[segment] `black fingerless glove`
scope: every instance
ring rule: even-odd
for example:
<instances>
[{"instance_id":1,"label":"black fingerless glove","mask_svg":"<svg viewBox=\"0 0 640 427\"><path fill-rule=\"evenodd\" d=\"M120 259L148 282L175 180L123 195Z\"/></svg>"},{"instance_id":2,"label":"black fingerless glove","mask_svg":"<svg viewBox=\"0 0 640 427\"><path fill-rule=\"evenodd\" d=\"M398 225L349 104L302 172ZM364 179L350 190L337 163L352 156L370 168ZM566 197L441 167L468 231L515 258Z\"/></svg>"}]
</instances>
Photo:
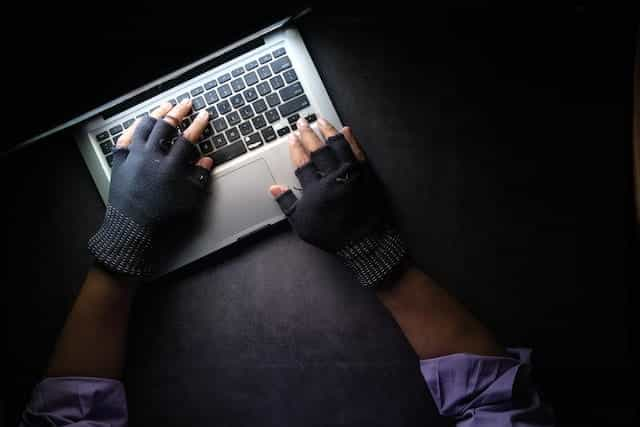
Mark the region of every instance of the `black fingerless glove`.
<instances>
[{"instance_id":1,"label":"black fingerless glove","mask_svg":"<svg viewBox=\"0 0 640 427\"><path fill-rule=\"evenodd\" d=\"M154 239L168 220L193 210L204 197L210 173L207 169L193 165L200 155L192 143L180 136L176 140L177 130L164 121L148 117L139 123L134 133L132 142L128 148L118 148L114 152L109 198L104 221L97 233L89 240L89 249L99 263L108 270L118 273L142 277L150 276L152 272L151 252Z\"/></svg>"},{"instance_id":2,"label":"black fingerless glove","mask_svg":"<svg viewBox=\"0 0 640 427\"><path fill-rule=\"evenodd\" d=\"M366 287L378 287L384 280L405 267L406 250L398 234L390 225L387 216L388 210L380 187L376 183L370 167L365 163L356 160L348 143L341 133L327 140L327 145L311 153L311 161L296 170L296 174L303 187L303 196L299 200L290 189L276 199L297 234L304 240L325 250L338 254L355 274L360 284Z\"/></svg>"}]
</instances>

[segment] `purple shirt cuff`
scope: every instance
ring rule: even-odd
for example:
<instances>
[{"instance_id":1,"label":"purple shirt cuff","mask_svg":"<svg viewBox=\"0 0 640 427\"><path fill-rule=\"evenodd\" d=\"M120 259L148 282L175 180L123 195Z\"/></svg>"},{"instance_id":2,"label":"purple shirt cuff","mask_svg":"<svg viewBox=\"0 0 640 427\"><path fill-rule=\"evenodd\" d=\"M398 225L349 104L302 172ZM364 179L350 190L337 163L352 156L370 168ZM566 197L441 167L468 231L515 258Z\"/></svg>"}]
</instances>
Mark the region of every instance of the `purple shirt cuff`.
<instances>
[{"instance_id":1,"label":"purple shirt cuff","mask_svg":"<svg viewBox=\"0 0 640 427\"><path fill-rule=\"evenodd\" d=\"M437 407L441 415L456 418L458 427L497 426L553 426L553 416L549 407L543 405L530 379L530 349L507 349L508 357L494 357L469 354L454 354L420 361L420 368Z\"/></svg>"},{"instance_id":2,"label":"purple shirt cuff","mask_svg":"<svg viewBox=\"0 0 640 427\"><path fill-rule=\"evenodd\" d=\"M75 377L57 377L45 379L36 386L33 392L31 400L23 414L20 426L23 427L47 425L58 426L101 426L118 427L127 425L127 409L126 398L123 384L117 380L101 378Z\"/></svg>"}]
</instances>

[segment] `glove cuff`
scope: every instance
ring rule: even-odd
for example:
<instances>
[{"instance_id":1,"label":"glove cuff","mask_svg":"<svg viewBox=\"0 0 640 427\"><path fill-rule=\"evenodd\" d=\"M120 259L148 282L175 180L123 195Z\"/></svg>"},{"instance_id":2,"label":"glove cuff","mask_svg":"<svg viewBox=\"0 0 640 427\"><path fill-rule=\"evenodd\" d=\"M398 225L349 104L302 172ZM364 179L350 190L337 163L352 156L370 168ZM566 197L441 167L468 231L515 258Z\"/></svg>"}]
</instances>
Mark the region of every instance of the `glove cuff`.
<instances>
[{"instance_id":1,"label":"glove cuff","mask_svg":"<svg viewBox=\"0 0 640 427\"><path fill-rule=\"evenodd\" d=\"M381 287L384 281L406 265L406 259L407 251L397 231L391 228L386 228L375 232L362 239L348 244L336 253L355 274L359 282L363 287L372 288Z\"/></svg>"},{"instance_id":2,"label":"glove cuff","mask_svg":"<svg viewBox=\"0 0 640 427\"><path fill-rule=\"evenodd\" d=\"M152 272L147 260L151 245L153 231L151 227L139 224L109 204L106 210L104 222L96 233L89 241L88 246L89 250L99 263L108 270L117 273L140 277L148 277Z\"/></svg>"}]
</instances>

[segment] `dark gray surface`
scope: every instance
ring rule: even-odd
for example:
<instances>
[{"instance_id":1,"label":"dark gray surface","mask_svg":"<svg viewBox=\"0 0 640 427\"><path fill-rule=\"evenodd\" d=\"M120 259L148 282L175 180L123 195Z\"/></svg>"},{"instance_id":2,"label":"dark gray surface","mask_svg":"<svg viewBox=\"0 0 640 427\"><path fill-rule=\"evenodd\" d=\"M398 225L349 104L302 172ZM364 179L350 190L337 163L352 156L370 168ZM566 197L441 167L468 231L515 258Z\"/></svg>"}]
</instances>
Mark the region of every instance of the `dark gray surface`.
<instances>
[{"instance_id":1,"label":"dark gray surface","mask_svg":"<svg viewBox=\"0 0 640 427\"><path fill-rule=\"evenodd\" d=\"M354 128L391 197L400 228L417 262L484 320L505 344L533 346L538 377L564 424L623 424L634 410L628 394L628 286L631 280L631 203L628 135L632 40L625 26L600 34L597 15L570 15L547 20L541 32L539 21L478 20L474 11L447 18L439 16L389 25L394 19L315 17L300 24L302 33L342 119ZM302 243L283 225L141 290L134 305L126 375L132 425L434 425L433 407L410 347L373 295L358 288L334 258ZM18 180L6 176L12 195L3 212L7 216L11 295L8 308L9 414L16 413L41 372L89 262L84 245L98 225L104 209L75 147L64 134L55 141L11 158L12 165L26 164Z\"/></svg>"}]
</instances>

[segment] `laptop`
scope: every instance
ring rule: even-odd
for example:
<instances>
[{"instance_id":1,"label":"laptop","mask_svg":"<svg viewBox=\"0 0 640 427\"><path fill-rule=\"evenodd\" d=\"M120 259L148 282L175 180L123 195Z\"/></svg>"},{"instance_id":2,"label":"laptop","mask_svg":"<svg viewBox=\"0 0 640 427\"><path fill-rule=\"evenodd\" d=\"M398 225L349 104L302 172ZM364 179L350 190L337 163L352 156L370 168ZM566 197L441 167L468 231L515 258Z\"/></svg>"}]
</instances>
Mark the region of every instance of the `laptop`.
<instances>
[{"instance_id":1,"label":"laptop","mask_svg":"<svg viewBox=\"0 0 640 427\"><path fill-rule=\"evenodd\" d=\"M287 135L296 130L296 119L305 117L317 131L316 119L321 116L338 126L342 126L339 118L300 34L293 24L295 17L288 17L107 103L61 126L72 127L74 139L102 199L107 204L111 173L112 151L116 139L138 118L146 116L164 101L177 103L186 98L191 99L193 112L181 125L184 129L202 109L209 112L210 122L196 146L201 154L214 158L214 167L206 200L191 223L184 230L181 226L171 227L177 237L169 252L164 252L156 271L161 275L177 269L285 219L277 204L268 191L269 186L276 183L285 185L297 192L300 186L288 153ZM45 134L59 130L54 128Z\"/></svg>"}]
</instances>

